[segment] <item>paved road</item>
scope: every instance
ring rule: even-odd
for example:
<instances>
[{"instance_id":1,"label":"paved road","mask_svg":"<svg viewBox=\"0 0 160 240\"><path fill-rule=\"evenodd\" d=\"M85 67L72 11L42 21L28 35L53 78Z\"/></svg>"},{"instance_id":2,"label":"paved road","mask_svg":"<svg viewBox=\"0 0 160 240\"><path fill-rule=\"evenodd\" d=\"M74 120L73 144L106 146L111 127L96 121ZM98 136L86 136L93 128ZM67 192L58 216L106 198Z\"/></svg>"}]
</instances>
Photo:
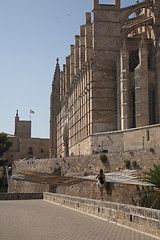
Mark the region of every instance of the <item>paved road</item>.
<instances>
[{"instance_id":1,"label":"paved road","mask_svg":"<svg viewBox=\"0 0 160 240\"><path fill-rule=\"evenodd\" d=\"M155 238L115 224L76 211L68 208L64 207L42 200L14 200L12 201L0 201L0 240L151 240L155 239Z\"/></svg>"}]
</instances>

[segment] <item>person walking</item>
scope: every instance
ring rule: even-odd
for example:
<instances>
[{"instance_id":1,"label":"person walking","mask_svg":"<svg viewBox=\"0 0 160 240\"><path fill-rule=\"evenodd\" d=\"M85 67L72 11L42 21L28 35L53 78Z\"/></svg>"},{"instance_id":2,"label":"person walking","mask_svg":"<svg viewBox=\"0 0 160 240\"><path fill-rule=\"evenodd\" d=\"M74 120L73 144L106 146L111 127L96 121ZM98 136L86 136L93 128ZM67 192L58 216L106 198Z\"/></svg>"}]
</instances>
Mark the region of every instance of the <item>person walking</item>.
<instances>
[{"instance_id":1,"label":"person walking","mask_svg":"<svg viewBox=\"0 0 160 240\"><path fill-rule=\"evenodd\" d=\"M97 174L96 179L98 179L97 185L100 190L101 198L102 201L103 199L103 191L105 184L105 176L102 169L100 169L100 171L98 175Z\"/></svg>"}]
</instances>

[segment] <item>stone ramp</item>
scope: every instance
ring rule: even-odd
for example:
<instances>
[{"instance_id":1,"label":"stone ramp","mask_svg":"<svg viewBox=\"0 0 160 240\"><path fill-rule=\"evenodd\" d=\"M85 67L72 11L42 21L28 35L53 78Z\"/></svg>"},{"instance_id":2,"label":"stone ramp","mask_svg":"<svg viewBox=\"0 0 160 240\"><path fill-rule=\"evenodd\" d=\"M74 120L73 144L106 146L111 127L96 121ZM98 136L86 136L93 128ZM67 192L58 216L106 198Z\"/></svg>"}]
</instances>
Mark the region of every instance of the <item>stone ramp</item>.
<instances>
[{"instance_id":1,"label":"stone ramp","mask_svg":"<svg viewBox=\"0 0 160 240\"><path fill-rule=\"evenodd\" d=\"M138 207L131 205L116 203L112 202L102 201L91 199L77 197L57 194L49 193L43 193L43 199L69 207L73 208L79 211L80 211L100 217L106 220L107 220L130 227L134 229L142 231L160 237L160 210Z\"/></svg>"},{"instance_id":2,"label":"stone ramp","mask_svg":"<svg viewBox=\"0 0 160 240\"><path fill-rule=\"evenodd\" d=\"M118 225L114 223L97 218L59 205L42 200L24 200L22 201L17 200L13 201L0 201L0 211L1 215L0 222L0 239L3 240L47 240L136 240L150 240L159 239L134 230Z\"/></svg>"}]
</instances>

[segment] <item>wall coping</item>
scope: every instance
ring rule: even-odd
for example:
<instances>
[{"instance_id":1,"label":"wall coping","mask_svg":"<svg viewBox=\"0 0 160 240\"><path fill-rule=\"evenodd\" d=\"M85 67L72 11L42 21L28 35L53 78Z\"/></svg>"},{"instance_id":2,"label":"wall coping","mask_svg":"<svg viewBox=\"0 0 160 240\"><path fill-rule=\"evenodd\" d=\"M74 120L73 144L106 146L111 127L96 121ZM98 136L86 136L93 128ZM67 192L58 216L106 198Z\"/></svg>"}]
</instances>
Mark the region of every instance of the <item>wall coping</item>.
<instances>
[{"instance_id":1,"label":"wall coping","mask_svg":"<svg viewBox=\"0 0 160 240\"><path fill-rule=\"evenodd\" d=\"M109 134L107 135L114 134L121 134L134 131L144 130L154 128L159 128L160 126L160 124L153 124L155 125L150 125L139 127L126 129L122 130L118 130L105 132L95 133L88 136L92 137L100 135L104 135Z\"/></svg>"},{"instance_id":2,"label":"wall coping","mask_svg":"<svg viewBox=\"0 0 160 240\"><path fill-rule=\"evenodd\" d=\"M0 193L0 200L21 200L36 199L43 199L43 193Z\"/></svg>"}]
</instances>

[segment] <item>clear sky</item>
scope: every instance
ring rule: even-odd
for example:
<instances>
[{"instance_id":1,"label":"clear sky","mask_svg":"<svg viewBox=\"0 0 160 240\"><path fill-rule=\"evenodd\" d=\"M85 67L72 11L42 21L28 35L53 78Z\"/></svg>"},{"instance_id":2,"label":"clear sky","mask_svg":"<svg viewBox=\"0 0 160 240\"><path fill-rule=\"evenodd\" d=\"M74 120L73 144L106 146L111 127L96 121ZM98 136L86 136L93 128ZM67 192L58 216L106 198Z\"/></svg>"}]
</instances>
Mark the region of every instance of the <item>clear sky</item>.
<instances>
[{"instance_id":1,"label":"clear sky","mask_svg":"<svg viewBox=\"0 0 160 240\"><path fill-rule=\"evenodd\" d=\"M92 11L92 0L0 0L0 132L4 132L14 134L14 118L18 109L20 120L30 120L30 108L36 113L31 115L32 125L32 137L49 138L50 101L51 86L57 57L59 57L61 67L65 62L65 57L70 54L70 45L74 43L74 36L79 34L79 27L85 23L85 13ZM122 7L128 6L136 3L136 0L122 0ZM113 4L115 0L99 0L100 3L109 4Z\"/></svg>"}]
</instances>

